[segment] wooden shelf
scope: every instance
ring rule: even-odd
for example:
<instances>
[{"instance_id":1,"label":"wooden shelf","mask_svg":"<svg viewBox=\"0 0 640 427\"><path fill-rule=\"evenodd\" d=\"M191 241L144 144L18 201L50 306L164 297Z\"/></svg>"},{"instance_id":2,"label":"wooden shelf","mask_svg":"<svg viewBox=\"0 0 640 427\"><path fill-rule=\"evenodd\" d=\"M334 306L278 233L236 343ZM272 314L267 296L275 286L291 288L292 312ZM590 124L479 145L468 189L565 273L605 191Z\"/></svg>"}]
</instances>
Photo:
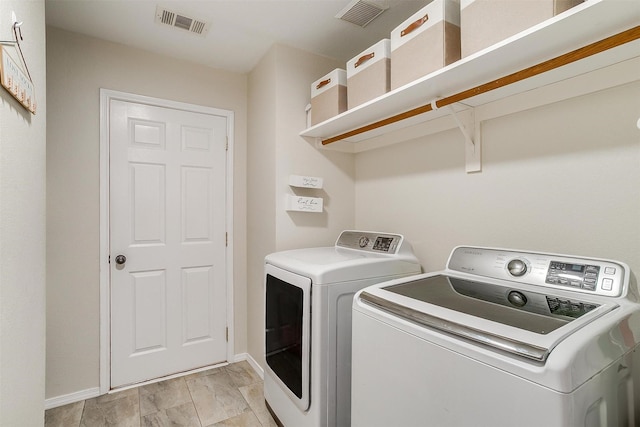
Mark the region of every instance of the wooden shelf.
<instances>
[{"instance_id":1,"label":"wooden shelf","mask_svg":"<svg viewBox=\"0 0 640 427\"><path fill-rule=\"evenodd\" d=\"M379 122L429 104L436 99L443 99L530 68L534 70L537 65L626 31L634 39L604 50L546 72L464 99L463 103L454 104L455 109L459 111L478 106L537 88L558 82L640 56L640 38L636 37L640 29L640 3L636 0L589 0L561 14L475 54L465 58L437 71L301 132L301 136L322 146L321 142L340 136L340 141L322 147L354 152L363 150L355 148L358 143L418 124L433 121L438 128L438 119L449 114L446 110L439 109L410 116L405 119L370 129L368 125ZM342 137L352 131L357 134Z\"/></svg>"}]
</instances>

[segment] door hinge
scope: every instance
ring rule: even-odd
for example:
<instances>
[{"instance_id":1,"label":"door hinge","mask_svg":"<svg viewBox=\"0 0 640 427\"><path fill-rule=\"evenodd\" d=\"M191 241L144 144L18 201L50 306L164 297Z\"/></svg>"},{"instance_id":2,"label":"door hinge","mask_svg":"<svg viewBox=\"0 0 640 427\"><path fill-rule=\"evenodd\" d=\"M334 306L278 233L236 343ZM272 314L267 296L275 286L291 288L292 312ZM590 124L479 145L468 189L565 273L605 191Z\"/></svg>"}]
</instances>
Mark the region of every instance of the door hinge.
<instances>
[{"instance_id":1,"label":"door hinge","mask_svg":"<svg viewBox=\"0 0 640 427\"><path fill-rule=\"evenodd\" d=\"M228 232L225 232L225 247L228 247Z\"/></svg>"},{"instance_id":2,"label":"door hinge","mask_svg":"<svg viewBox=\"0 0 640 427\"><path fill-rule=\"evenodd\" d=\"M225 338L226 338L226 342L230 341L229 340L229 331L228 327L226 327Z\"/></svg>"},{"instance_id":3,"label":"door hinge","mask_svg":"<svg viewBox=\"0 0 640 427\"><path fill-rule=\"evenodd\" d=\"M110 254L108 257L108 262L110 265Z\"/></svg>"},{"instance_id":4,"label":"door hinge","mask_svg":"<svg viewBox=\"0 0 640 427\"><path fill-rule=\"evenodd\" d=\"M229 145L229 139L227 135L226 140L225 147L225 151L228 151Z\"/></svg>"}]
</instances>

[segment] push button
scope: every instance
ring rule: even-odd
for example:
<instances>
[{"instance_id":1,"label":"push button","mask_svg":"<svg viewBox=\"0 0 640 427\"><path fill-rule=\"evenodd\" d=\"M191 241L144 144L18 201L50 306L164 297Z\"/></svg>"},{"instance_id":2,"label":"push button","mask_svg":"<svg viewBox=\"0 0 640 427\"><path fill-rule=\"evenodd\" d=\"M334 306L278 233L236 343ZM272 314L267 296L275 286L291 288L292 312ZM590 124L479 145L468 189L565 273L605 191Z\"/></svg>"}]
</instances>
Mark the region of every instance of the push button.
<instances>
[{"instance_id":1,"label":"push button","mask_svg":"<svg viewBox=\"0 0 640 427\"><path fill-rule=\"evenodd\" d=\"M607 291L612 290L613 284L613 280L608 278L604 278L602 284L602 289Z\"/></svg>"},{"instance_id":2,"label":"push button","mask_svg":"<svg viewBox=\"0 0 640 427\"><path fill-rule=\"evenodd\" d=\"M604 272L606 274L610 275L614 275L616 272L616 268L612 267L605 267Z\"/></svg>"},{"instance_id":3,"label":"push button","mask_svg":"<svg viewBox=\"0 0 640 427\"><path fill-rule=\"evenodd\" d=\"M596 283L595 279L585 279L583 283L583 288L586 289L591 290L595 290L596 288Z\"/></svg>"}]
</instances>

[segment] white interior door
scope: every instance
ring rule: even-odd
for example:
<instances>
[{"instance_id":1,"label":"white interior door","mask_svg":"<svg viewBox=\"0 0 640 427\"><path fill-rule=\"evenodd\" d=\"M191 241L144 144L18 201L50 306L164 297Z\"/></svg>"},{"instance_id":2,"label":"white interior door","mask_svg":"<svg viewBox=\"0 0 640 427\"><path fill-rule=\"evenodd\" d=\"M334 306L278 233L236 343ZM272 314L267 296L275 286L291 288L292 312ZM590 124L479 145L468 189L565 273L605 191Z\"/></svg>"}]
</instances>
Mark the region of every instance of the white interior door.
<instances>
[{"instance_id":1,"label":"white interior door","mask_svg":"<svg viewBox=\"0 0 640 427\"><path fill-rule=\"evenodd\" d=\"M186 371L226 360L226 229L225 212L227 121L225 117L115 100L111 100L109 125L110 145L110 164L111 380L112 388Z\"/></svg>"}]
</instances>

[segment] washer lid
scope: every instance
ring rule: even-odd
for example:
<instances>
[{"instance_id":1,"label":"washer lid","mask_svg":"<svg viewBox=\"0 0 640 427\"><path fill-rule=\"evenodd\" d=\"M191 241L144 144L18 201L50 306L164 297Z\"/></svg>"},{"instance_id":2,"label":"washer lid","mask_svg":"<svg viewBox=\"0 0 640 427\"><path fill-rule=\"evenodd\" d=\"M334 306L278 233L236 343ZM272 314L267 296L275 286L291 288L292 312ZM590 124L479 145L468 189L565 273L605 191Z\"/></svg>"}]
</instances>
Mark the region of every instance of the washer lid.
<instances>
[{"instance_id":1,"label":"washer lid","mask_svg":"<svg viewBox=\"0 0 640 427\"><path fill-rule=\"evenodd\" d=\"M544 362L554 347L575 331L619 306L607 301L577 299L566 292L553 295L540 293L538 289L525 286L516 288L500 281L475 281L442 274L437 274L414 280L368 288L360 294L360 300L404 319L450 334L458 336L529 359Z\"/></svg>"}]
</instances>

